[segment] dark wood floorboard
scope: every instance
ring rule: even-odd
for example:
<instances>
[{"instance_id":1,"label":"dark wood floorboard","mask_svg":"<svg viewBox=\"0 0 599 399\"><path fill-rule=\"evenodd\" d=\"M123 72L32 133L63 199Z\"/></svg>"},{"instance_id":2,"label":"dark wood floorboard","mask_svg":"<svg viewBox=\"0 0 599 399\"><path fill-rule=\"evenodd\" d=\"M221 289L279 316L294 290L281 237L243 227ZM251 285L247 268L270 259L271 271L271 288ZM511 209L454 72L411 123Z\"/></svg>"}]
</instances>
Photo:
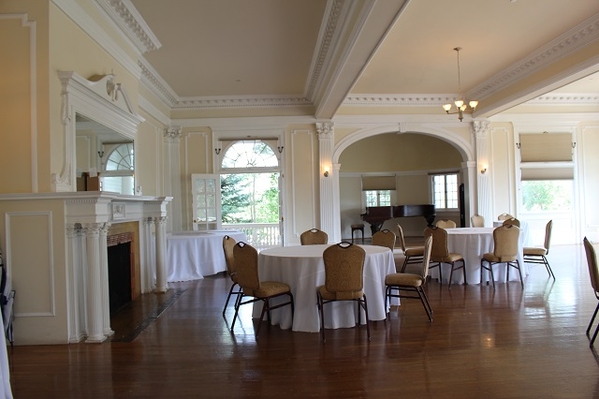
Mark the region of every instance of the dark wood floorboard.
<instances>
[{"instance_id":1,"label":"dark wood floorboard","mask_svg":"<svg viewBox=\"0 0 599 399\"><path fill-rule=\"evenodd\" d=\"M557 280L552 282L542 265L532 266L523 291L517 282L498 284L496 292L487 285L452 286L452 290L433 281L427 287L434 314L433 323L429 322L419 301L405 299L399 309L391 312L387 322L371 322L372 340L367 342L365 328L327 330L327 342L323 345L318 334L293 332L264 324L259 339L254 338L254 326L247 308L231 335L221 313L230 281L222 274L192 282L171 284L172 290L165 296L144 296L145 308L142 303L134 304L128 317L124 311L120 316L130 321L114 320L115 337L126 337L142 323L146 324L129 343L123 338L118 342L53 346L15 346L10 352L11 383L15 398L325 398L599 398L599 367L596 353L590 349L585 329L597 302L591 290L585 257L581 246L553 246L550 258ZM232 320L232 307L226 318Z\"/></svg>"}]
</instances>

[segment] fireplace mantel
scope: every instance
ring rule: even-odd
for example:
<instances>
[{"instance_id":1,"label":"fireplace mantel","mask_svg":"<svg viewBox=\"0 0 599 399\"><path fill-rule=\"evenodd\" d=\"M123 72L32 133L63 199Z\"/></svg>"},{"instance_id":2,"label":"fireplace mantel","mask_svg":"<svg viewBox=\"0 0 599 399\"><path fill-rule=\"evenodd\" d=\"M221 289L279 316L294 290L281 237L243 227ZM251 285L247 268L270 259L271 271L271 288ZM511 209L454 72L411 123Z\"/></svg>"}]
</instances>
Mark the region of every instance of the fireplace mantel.
<instances>
[{"instance_id":1,"label":"fireplace mantel","mask_svg":"<svg viewBox=\"0 0 599 399\"><path fill-rule=\"evenodd\" d=\"M111 334L108 291L107 243L107 232L111 225L134 222L139 224L139 236L142 292L163 292L168 289L166 267L166 229L167 209L172 197L133 196L107 192L70 192L66 193L0 194L0 244L4 250L8 273L19 298L15 303L15 344L44 344L85 342L96 343L103 342Z\"/></svg>"}]
</instances>

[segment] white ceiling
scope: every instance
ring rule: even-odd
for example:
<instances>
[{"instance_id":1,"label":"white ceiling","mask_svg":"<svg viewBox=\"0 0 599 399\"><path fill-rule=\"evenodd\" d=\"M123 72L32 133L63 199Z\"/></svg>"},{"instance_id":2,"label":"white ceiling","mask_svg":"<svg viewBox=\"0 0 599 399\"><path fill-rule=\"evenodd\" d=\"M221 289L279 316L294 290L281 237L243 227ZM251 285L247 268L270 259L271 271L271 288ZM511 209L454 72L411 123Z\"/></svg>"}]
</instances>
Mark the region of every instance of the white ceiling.
<instances>
[{"instance_id":1,"label":"white ceiling","mask_svg":"<svg viewBox=\"0 0 599 399\"><path fill-rule=\"evenodd\" d=\"M259 98L283 96L304 98L313 103L316 116L332 117L348 95L438 96L477 93L499 79L511 79L510 70L516 68L549 43L575 27L599 16L599 0L262 0L130 0L160 43L160 47L142 55L178 100L201 98ZM574 77L561 76L559 82L534 92L534 97L599 70L599 54L592 51ZM559 88L559 92L599 95L599 78L593 76ZM461 93L458 87L456 53L452 48L461 46ZM598 48L595 39L583 45ZM531 99L524 96L515 102Z\"/></svg>"}]
</instances>

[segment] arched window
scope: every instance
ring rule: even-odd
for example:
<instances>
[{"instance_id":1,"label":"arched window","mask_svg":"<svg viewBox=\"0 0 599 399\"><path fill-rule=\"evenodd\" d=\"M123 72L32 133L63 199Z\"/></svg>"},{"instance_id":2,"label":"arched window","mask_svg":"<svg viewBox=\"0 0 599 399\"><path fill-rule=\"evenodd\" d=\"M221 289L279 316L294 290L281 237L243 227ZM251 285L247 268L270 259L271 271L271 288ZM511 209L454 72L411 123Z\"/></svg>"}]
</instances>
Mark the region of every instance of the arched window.
<instances>
[{"instance_id":1,"label":"arched window","mask_svg":"<svg viewBox=\"0 0 599 399\"><path fill-rule=\"evenodd\" d=\"M134 194L134 147L133 143L123 143L117 145L111 150L106 162L104 170L102 174L102 190L132 195Z\"/></svg>"},{"instance_id":2,"label":"arched window","mask_svg":"<svg viewBox=\"0 0 599 399\"><path fill-rule=\"evenodd\" d=\"M223 169L235 168L236 169L254 168L269 167L278 167L278 160L272 148L265 142L261 140L242 140L234 142L225 152L221 165Z\"/></svg>"}]
</instances>

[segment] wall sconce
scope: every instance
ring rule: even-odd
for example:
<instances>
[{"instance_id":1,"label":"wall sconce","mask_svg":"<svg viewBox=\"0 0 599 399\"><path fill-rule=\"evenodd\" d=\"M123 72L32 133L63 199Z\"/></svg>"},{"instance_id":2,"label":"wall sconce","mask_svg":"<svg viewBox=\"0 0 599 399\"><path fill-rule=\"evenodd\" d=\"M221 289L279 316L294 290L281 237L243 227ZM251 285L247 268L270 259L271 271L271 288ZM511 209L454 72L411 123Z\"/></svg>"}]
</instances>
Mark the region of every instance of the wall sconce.
<instances>
[{"instance_id":1,"label":"wall sconce","mask_svg":"<svg viewBox=\"0 0 599 399\"><path fill-rule=\"evenodd\" d=\"M324 173L323 172L324 177L329 177L329 169L327 168L325 168Z\"/></svg>"},{"instance_id":2,"label":"wall sconce","mask_svg":"<svg viewBox=\"0 0 599 399\"><path fill-rule=\"evenodd\" d=\"M487 171L487 167L485 166L484 165L480 171L480 173L484 175Z\"/></svg>"}]
</instances>

